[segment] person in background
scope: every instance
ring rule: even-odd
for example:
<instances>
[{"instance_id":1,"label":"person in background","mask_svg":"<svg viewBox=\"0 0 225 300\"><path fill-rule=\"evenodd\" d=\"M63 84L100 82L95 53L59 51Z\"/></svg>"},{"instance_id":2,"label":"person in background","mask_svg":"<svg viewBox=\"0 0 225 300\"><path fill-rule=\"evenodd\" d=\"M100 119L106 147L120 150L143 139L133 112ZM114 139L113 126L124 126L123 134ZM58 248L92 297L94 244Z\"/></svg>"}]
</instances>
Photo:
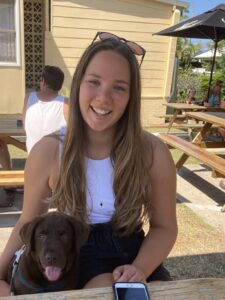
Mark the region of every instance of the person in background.
<instances>
[{"instance_id":1,"label":"person in background","mask_svg":"<svg viewBox=\"0 0 225 300\"><path fill-rule=\"evenodd\" d=\"M42 74L42 78L40 84L40 91L36 92L32 92L26 96L24 101L23 116L23 120L24 126L26 133L26 144L28 153L30 152L35 143L39 141L42 137L60 129L61 127L65 127L68 113L68 99L63 97L59 95L59 92L62 87L64 80L64 74L61 69L55 66L48 66L48 65L44 67Z\"/></svg>"},{"instance_id":2,"label":"person in background","mask_svg":"<svg viewBox=\"0 0 225 300\"><path fill-rule=\"evenodd\" d=\"M208 102L207 106L212 107L220 107L222 94L223 81L221 80L216 80L216 81L214 85L210 90L208 96L208 90L205 98L205 102Z\"/></svg>"},{"instance_id":3,"label":"person in background","mask_svg":"<svg viewBox=\"0 0 225 300\"><path fill-rule=\"evenodd\" d=\"M189 104L194 103L195 99L196 101L195 95L196 97L196 89L193 87L189 89L185 98L185 103Z\"/></svg>"},{"instance_id":4,"label":"person in background","mask_svg":"<svg viewBox=\"0 0 225 300\"><path fill-rule=\"evenodd\" d=\"M225 128L219 127L218 130L219 133L225 142ZM221 179L220 182L220 184L219 184L221 188L225 190L225 179ZM221 103L220 107L225 110L225 100L221 101Z\"/></svg>"},{"instance_id":5,"label":"person in background","mask_svg":"<svg viewBox=\"0 0 225 300\"><path fill-rule=\"evenodd\" d=\"M219 127L218 130L219 133L225 142L225 128L221 127ZM225 100L221 101L220 109L221 107L225 112Z\"/></svg>"},{"instance_id":6,"label":"person in background","mask_svg":"<svg viewBox=\"0 0 225 300\"><path fill-rule=\"evenodd\" d=\"M48 211L51 202L60 211L72 215L90 229L89 239L80 251L80 268L78 288L87 288L111 286L113 282L126 281L131 282L138 281L171 280L170 275L162 263L174 245L177 235L176 208L176 169L168 147L157 137L141 128L141 88L140 67L136 55L141 56L140 65L146 52L140 45L110 33L98 32L90 46L86 49L78 63L71 86L69 117L65 137L54 134L45 137L33 147L27 160L25 171L25 187L23 211L11 234L0 260L0 294L9 295L9 288L5 281L8 265L14 253L22 244L19 236L19 232L23 224ZM146 234L142 229L146 224ZM49 201L44 200L50 197Z\"/></svg>"}]
</instances>

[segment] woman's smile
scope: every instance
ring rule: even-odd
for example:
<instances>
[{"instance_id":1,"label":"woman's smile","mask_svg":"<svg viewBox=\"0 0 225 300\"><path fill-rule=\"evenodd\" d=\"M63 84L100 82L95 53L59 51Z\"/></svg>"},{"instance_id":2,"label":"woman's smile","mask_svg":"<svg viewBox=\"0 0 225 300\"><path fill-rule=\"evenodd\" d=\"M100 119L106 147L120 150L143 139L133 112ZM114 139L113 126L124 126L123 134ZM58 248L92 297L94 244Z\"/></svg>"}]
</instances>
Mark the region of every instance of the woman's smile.
<instances>
[{"instance_id":1,"label":"woman's smile","mask_svg":"<svg viewBox=\"0 0 225 300\"><path fill-rule=\"evenodd\" d=\"M110 110L103 109L96 107L95 107L91 105L90 106L92 110L96 115L104 117L105 116L109 115L109 114L113 112Z\"/></svg>"}]
</instances>

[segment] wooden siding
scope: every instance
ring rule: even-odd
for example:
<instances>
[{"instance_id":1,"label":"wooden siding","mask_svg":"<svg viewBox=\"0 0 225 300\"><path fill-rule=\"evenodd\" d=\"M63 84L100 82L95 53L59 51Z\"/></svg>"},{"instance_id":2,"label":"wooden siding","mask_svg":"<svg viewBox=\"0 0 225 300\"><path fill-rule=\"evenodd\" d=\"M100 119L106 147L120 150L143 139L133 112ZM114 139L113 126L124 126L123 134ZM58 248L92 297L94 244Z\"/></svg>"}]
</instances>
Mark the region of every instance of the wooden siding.
<instances>
[{"instance_id":1,"label":"wooden siding","mask_svg":"<svg viewBox=\"0 0 225 300\"><path fill-rule=\"evenodd\" d=\"M25 93L25 79L24 81L25 74L24 51L24 38L23 31L24 27L23 16L23 1L19 1L19 22L20 28L19 32L20 32L20 66L0 66L0 79L1 77L0 84L1 95L0 106L0 114L12 114L21 113L23 105Z\"/></svg>"},{"instance_id":2,"label":"wooden siding","mask_svg":"<svg viewBox=\"0 0 225 300\"><path fill-rule=\"evenodd\" d=\"M176 22L178 13L174 11L174 5L162 3L152 0L114 0L110 1L100 0L81 0L65 1L53 0L51 9L52 13L51 20L51 32L46 32L46 52L45 50L46 63L60 66L65 71L65 85L69 90L73 74L78 61L85 48L91 43L97 31L108 31L125 38L136 42L146 49L147 52L143 63L141 69L143 96L144 99L143 104L145 106L148 101L154 100L156 104L165 100L169 96L173 69L174 55L176 40L169 37L163 37L152 34L172 25ZM149 118L144 118L144 123L149 123Z\"/></svg>"}]
</instances>

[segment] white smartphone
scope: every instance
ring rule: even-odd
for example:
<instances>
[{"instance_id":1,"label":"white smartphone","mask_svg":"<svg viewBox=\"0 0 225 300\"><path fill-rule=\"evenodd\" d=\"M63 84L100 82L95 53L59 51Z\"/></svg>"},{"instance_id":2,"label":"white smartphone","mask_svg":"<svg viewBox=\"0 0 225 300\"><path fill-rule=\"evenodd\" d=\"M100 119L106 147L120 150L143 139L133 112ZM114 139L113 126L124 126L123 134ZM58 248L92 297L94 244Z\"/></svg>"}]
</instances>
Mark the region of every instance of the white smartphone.
<instances>
[{"instance_id":1,"label":"white smartphone","mask_svg":"<svg viewBox=\"0 0 225 300\"><path fill-rule=\"evenodd\" d=\"M145 284L140 282L117 282L113 284L113 289L114 295L116 300L150 300L150 294L149 296L148 290Z\"/></svg>"}]
</instances>

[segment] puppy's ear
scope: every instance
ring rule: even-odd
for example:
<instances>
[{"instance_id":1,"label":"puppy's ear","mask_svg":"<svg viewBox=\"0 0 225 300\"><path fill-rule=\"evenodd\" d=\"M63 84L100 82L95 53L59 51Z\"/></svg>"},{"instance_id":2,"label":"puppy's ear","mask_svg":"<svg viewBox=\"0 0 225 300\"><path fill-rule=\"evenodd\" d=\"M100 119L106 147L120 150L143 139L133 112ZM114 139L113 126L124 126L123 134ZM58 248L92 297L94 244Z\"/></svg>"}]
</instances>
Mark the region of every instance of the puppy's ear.
<instances>
[{"instance_id":1,"label":"puppy's ear","mask_svg":"<svg viewBox=\"0 0 225 300\"><path fill-rule=\"evenodd\" d=\"M75 240L74 240L76 251L79 253L81 246L83 246L87 240L89 235L89 229L88 225L84 224L80 221L74 218L75 217L68 216L71 223L74 229L75 237L74 235Z\"/></svg>"},{"instance_id":2,"label":"puppy's ear","mask_svg":"<svg viewBox=\"0 0 225 300\"><path fill-rule=\"evenodd\" d=\"M26 249L27 253L32 252L30 251L34 250L34 235L36 226L37 226L41 219L41 216L37 217L33 220L24 224L20 231L20 236L23 242L26 246Z\"/></svg>"}]
</instances>

